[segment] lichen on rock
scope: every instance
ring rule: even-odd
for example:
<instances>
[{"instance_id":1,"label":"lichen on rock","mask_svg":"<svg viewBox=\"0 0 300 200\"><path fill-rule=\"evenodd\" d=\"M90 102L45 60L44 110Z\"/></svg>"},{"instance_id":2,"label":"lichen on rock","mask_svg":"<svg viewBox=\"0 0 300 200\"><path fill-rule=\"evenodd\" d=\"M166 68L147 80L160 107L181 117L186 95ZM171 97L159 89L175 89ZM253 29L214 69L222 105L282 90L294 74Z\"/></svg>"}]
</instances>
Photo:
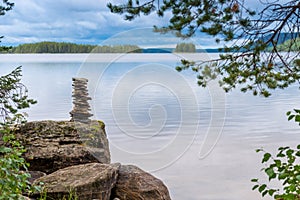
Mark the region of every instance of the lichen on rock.
<instances>
[{"instance_id":1,"label":"lichen on rock","mask_svg":"<svg viewBox=\"0 0 300 200\"><path fill-rule=\"evenodd\" d=\"M110 155L109 146L105 130L99 123L98 121L92 121L89 123L85 123L65 121L52 121L48 120L46 121L38 121L25 123L24 125L20 125L16 131L16 135L18 138L24 145L27 150L24 156L26 161L30 163L29 170L36 171L41 171L48 174L60 169L70 166L80 164L96 162L103 163L110 163Z\"/></svg>"}]
</instances>

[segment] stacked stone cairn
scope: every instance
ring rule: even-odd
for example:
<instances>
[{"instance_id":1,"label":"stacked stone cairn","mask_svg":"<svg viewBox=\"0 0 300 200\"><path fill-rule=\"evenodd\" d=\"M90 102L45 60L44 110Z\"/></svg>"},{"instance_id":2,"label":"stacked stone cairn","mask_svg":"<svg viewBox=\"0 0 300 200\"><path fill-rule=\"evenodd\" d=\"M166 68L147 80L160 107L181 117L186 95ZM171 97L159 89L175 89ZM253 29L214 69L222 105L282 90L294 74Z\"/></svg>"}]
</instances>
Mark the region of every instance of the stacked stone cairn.
<instances>
[{"instance_id":1,"label":"stacked stone cairn","mask_svg":"<svg viewBox=\"0 0 300 200\"><path fill-rule=\"evenodd\" d=\"M72 83L73 89L73 94L72 92L73 102L73 108L71 112L70 113L71 117L71 121L86 123L89 123L91 120L88 118L94 115L88 112L91 110L88 101L92 99L89 96L87 87L88 79L82 78L72 78L73 84Z\"/></svg>"}]
</instances>

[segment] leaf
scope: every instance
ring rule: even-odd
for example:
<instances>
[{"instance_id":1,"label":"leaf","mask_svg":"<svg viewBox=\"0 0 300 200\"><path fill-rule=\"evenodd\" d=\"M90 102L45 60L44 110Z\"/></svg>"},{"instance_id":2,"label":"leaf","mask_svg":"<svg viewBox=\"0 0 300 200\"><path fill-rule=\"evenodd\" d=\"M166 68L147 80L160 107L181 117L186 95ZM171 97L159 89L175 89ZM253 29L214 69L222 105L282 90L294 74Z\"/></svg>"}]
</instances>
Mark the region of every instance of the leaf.
<instances>
[{"instance_id":1,"label":"leaf","mask_svg":"<svg viewBox=\"0 0 300 200\"><path fill-rule=\"evenodd\" d=\"M275 156L280 157L285 157L285 155L281 152L280 152Z\"/></svg>"},{"instance_id":2,"label":"leaf","mask_svg":"<svg viewBox=\"0 0 300 200\"><path fill-rule=\"evenodd\" d=\"M288 117L288 121L292 120L295 116L296 115L291 115Z\"/></svg>"},{"instance_id":3,"label":"leaf","mask_svg":"<svg viewBox=\"0 0 300 200\"><path fill-rule=\"evenodd\" d=\"M269 168L265 170L265 171L269 178L269 180L276 178L276 175L273 169L274 168Z\"/></svg>"},{"instance_id":4,"label":"leaf","mask_svg":"<svg viewBox=\"0 0 300 200\"><path fill-rule=\"evenodd\" d=\"M300 115L297 115L295 118L296 123L297 122L300 122Z\"/></svg>"},{"instance_id":5,"label":"leaf","mask_svg":"<svg viewBox=\"0 0 300 200\"><path fill-rule=\"evenodd\" d=\"M288 146L284 147L279 147L278 150L281 151L285 150L289 148Z\"/></svg>"},{"instance_id":6,"label":"leaf","mask_svg":"<svg viewBox=\"0 0 300 200\"><path fill-rule=\"evenodd\" d=\"M251 179L251 182L258 182L258 179Z\"/></svg>"},{"instance_id":7,"label":"leaf","mask_svg":"<svg viewBox=\"0 0 300 200\"><path fill-rule=\"evenodd\" d=\"M290 158L294 152L294 150L290 149L286 151L286 155Z\"/></svg>"},{"instance_id":8,"label":"leaf","mask_svg":"<svg viewBox=\"0 0 300 200\"><path fill-rule=\"evenodd\" d=\"M300 149L300 143L297 147L297 149Z\"/></svg>"},{"instance_id":9,"label":"leaf","mask_svg":"<svg viewBox=\"0 0 300 200\"><path fill-rule=\"evenodd\" d=\"M268 190L265 190L262 194L263 198L268 192Z\"/></svg>"},{"instance_id":10,"label":"leaf","mask_svg":"<svg viewBox=\"0 0 300 200\"><path fill-rule=\"evenodd\" d=\"M175 69L179 72L183 71L181 70L183 69L179 66L178 65Z\"/></svg>"},{"instance_id":11,"label":"leaf","mask_svg":"<svg viewBox=\"0 0 300 200\"><path fill-rule=\"evenodd\" d=\"M263 163L267 162L271 157L271 154L269 153L265 153L263 157L262 162Z\"/></svg>"},{"instance_id":12,"label":"leaf","mask_svg":"<svg viewBox=\"0 0 300 200\"><path fill-rule=\"evenodd\" d=\"M272 190L271 188L268 192L270 196L274 196L272 195L277 191L273 189Z\"/></svg>"},{"instance_id":13,"label":"leaf","mask_svg":"<svg viewBox=\"0 0 300 200\"><path fill-rule=\"evenodd\" d=\"M287 176L288 178L288 174L284 172L285 173L281 173L278 175L278 179L281 180L286 178Z\"/></svg>"},{"instance_id":14,"label":"leaf","mask_svg":"<svg viewBox=\"0 0 300 200\"><path fill-rule=\"evenodd\" d=\"M288 111L286 114L288 117L291 113L291 111Z\"/></svg>"},{"instance_id":15,"label":"leaf","mask_svg":"<svg viewBox=\"0 0 300 200\"><path fill-rule=\"evenodd\" d=\"M296 179L300 181L300 175L298 175L297 174Z\"/></svg>"},{"instance_id":16,"label":"leaf","mask_svg":"<svg viewBox=\"0 0 300 200\"><path fill-rule=\"evenodd\" d=\"M264 185L261 185L258 189L260 193L265 190L266 186L266 184L262 184Z\"/></svg>"},{"instance_id":17,"label":"leaf","mask_svg":"<svg viewBox=\"0 0 300 200\"><path fill-rule=\"evenodd\" d=\"M281 160L274 160L276 167L280 167L281 165Z\"/></svg>"},{"instance_id":18,"label":"leaf","mask_svg":"<svg viewBox=\"0 0 300 200\"><path fill-rule=\"evenodd\" d=\"M259 149L254 150L257 152L257 153L263 151L263 149L261 148ZM299 144L299 146L300 146L300 145Z\"/></svg>"},{"instance_id":19,"label":"leaf","mask_svg":"<svg viewBox=\"0 0 300 200\"><path fill-rule=\"evenodd\" d=\"M300 109L295 109L293 110L297 113L300 113Z\"/></svg>"},{"instance_id":20,"label":"leaf","mask_svg":"<svg viewBox=\"0 0 300 200\"><path fill-rule=\"evenodd\" d=\"M282 196L277 194L277 195L274 196L274 199L281 199Z\"/></svg>"},{"instance_id":21,"label":"leaf","mask_svg":"<svg viewBox=\"0 0 300 200\"><path fill-rule=\"evenodd\" d=\"M292 183L289 187L289 188L291 192L295 192L296 190L296 186L293 184Z\"/></svg>"},{"instance_id":22,"label":"leaf","mask_svg":"<svg viewBox=\"0 0 300 200\"><path fill-rule=\"evenodd\" d=\"M254 185L252 188L252 190L254 190L258 188L260 186L258 185Z\"/></svg>"}]
</instances>

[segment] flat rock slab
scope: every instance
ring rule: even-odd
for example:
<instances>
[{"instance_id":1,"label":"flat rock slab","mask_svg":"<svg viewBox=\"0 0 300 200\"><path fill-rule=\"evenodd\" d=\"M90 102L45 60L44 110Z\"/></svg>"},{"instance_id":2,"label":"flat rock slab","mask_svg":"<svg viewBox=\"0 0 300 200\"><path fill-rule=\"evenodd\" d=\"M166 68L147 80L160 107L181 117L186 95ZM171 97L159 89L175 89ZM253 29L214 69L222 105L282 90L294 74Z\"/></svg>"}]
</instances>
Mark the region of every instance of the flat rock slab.
<instances>
[{"instance_id":1,"label":"flat rock slab","mask_svg":"<svg viewBox=\"0 0 300 200\"><path fill-rule=\"evenodd\" d=\"M98 162L101 163L110 163L110 155L108 142L103 123L99 121L92 121L88 123L84 123L65 121L38 121L34 122L29 122L20 126L16 132L17 137L18 137L27 150L24 156L26 160L30 165L29 170L34 171L40 171L48 174L60 169L71 166L81 164Z\"/></svg>"},{"instance_id":2,"label":"flat rock slab","mask_svg":"<svg viewBox=\"0 0 300 200\"><path fill-rule=\"evenodd\" d=\"M112 198L116 198L120 200L171 200L167 187L165 186L163 182L150 174L133 165L122 165L119 170L119 174L117 182L115 187L112 191Z\"/></svg>"},{"instance_id":3,"label":"flat rock slab","mask_svg":"<svg viewBox=\"0 0 300 200\"><path fill-rule=\"evenodd\" d=\"M111 189L115 186L117 180L120 164L111 164L89 163L90 164L85 164L68 167L64 169L59 170L53 173L40 178L35 180L33 184L38 184L39 182L43 182L47 193L47 199L68 199L70 195L76 196L80 200L90 200L94 199L101 200L110 200L111 193ZM39 196L39 193L34 195L35 198Z\"/></svg>"}]
</instances>

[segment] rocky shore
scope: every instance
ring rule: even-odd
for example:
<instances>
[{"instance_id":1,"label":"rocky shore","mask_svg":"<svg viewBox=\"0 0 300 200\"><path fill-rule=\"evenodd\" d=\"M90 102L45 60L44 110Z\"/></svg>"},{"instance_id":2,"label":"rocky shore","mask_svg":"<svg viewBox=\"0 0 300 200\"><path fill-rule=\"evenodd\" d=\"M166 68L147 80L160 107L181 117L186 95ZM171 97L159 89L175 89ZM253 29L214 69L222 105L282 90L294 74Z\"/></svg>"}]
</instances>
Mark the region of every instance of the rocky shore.
<instances>
[{"instance_id":1,"label":"rocky shore","mask_svg":"<svg viewBox=\"0 0 300 200\"><path fill-rule=\"evenodd\" d=\"M27 151L24 155L25 160L30 164L28 169L31 176L30 183L35 186L43 184L43 190L39 192L25 196L29 199L38 199L41 197L48 200L129 200L170 200L169 191L162 181L149 174L136 166L130 165L123 165L119 163L111 163L111 159L108 140L105 130L105 126L103 122L89 119L92 115L90 112L89 100L87 84L89 80L82 78L73 78L73 91L72 95L73 99L73 108L70 113L71 117L71 121L42 121L30 122L19 125L14 129L16 137Z\"/></svg>"},{"instance_id":2,"label":"rocky shore","mask_svg":"<svg viewBox=\"0 0 300 200\"><path fill-rule=\"evenodd\" d=\"M30 164L29 170L32 176L30 180L32 184L37 185L42 181L46 194L46 199L67 199L72 195L76 195L78 200L170 200L168 189L161 180L144 171L136 166L130 165L123 165L119 163L111 163L109 146L104 124L100 121L92 121L85 123L70 121L38 121L34 122L29 122L19 126L16 132L16 137L20 140L27 150L24 157ZM31 199L38 199L42 194L37 193L28 197Z\"/></svg>"}]
</instances>

